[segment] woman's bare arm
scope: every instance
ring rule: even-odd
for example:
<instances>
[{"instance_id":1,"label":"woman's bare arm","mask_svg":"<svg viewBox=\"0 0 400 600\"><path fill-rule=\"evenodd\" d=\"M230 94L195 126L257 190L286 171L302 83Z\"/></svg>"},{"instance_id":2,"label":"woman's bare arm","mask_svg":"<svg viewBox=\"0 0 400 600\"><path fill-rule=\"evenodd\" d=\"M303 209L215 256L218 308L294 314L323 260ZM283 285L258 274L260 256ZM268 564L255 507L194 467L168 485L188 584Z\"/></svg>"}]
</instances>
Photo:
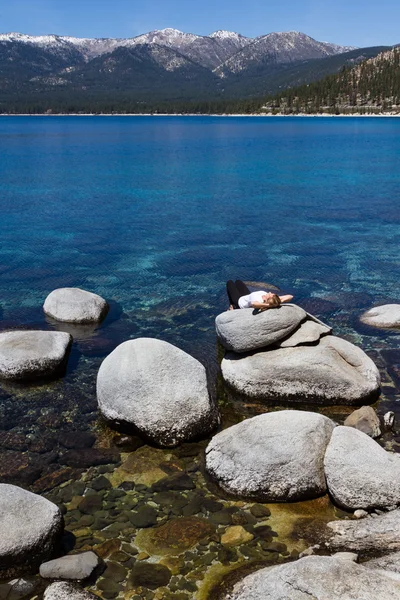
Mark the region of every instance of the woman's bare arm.
<instances>
[{"instance_id":1,"label":"woman's bare arm","mask_svg":"<svg viewBox=\"0 0 400 600\"><path fill-rule=\"evenodd\" d=\"M267 305L269 304L257 302L253 302L252 304L251 302L251 307L257 309L265 310L269 308L271 308Z\"/></svg>"},{"instance_id":2,"label":"woman's bare arm","mask_svg":"<svg viewBox=\"0 0 400 600\"><path fill-rule=\"evenodd\" d=\"M280 299L282 303L286 302L290 302L293 298L293 295L283 295L285 296L280 296Z\"/></svg>"}]
</instances>

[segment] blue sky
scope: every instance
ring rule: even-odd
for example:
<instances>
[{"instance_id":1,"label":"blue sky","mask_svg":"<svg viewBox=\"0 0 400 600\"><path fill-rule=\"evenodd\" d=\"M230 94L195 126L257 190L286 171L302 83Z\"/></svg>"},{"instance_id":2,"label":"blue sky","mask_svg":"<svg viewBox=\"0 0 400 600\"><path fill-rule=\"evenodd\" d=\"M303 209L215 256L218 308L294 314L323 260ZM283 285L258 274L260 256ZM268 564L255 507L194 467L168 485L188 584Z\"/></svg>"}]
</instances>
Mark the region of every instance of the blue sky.
<instances>
[{"instance_id":1,"label":"blue sky","mask_svg":"<svg viewBox=\"0 0 400 600\"><path fill-rule=\"evenodd\" d=\"M253 37L275 31L299 30L319 40L357 46L388 45L400 43L400 0L382 0L377 3L370 0L289 0L282 1L266 0L163 0L0 0L0 32L18 31L35 35L49 33L82 37L131 37L151 30L172 27L188 32L205 35L219 29L231 30Z\"/></svg>"}]
</instances>

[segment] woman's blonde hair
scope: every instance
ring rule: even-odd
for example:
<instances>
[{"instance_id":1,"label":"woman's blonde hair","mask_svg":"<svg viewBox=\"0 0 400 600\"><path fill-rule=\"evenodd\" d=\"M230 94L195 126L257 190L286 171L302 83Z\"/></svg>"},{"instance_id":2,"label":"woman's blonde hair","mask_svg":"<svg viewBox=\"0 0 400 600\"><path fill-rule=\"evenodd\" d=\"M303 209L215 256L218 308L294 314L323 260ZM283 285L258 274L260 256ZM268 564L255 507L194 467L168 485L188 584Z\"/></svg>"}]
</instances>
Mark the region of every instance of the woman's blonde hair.
<instances>
[{"instance_id":1,"label":"woman's blonde hair","mask_svg":"<svg viewBox=\"0 0 400 600\"><path fill-rule=\"evenodd\" d=\"M280 297L276 294L275 293L272 297L268 298L267 303L269 307L280 307L281 305L281 301Z\"/></svg>"}]
</instances>

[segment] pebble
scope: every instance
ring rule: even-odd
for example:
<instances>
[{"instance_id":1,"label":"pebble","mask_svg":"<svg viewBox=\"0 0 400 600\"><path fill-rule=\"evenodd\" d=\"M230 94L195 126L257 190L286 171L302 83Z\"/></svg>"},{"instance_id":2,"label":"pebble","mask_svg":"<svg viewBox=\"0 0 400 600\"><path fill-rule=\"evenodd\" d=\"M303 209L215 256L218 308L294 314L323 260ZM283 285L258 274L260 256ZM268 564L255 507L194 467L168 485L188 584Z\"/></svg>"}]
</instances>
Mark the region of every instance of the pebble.
<instances>
[{"instance_id":1,"label":"pebble","mask_svg":"<svg viewBox=\"0 0 400 600\"><path fill-rule=\"evenodd\" d=\"M263 518L268 517L271 515L271 511L266 507L264 505L258 504L254 504L250 509L251 514L258 519L259 518Z\"/></svg>"},{"instance_id":2,"label":"pebble","mask_svg":"<svg viewBox=\"0 0 400 600\"><path fill-rule=\"evenodd\" d=\"M237 546L248 542L253 540L254 536L243 528L241 525L235 525L227 528L225 532L221 537L221 543L226 546Z\"/></svg>"}]
</instances>

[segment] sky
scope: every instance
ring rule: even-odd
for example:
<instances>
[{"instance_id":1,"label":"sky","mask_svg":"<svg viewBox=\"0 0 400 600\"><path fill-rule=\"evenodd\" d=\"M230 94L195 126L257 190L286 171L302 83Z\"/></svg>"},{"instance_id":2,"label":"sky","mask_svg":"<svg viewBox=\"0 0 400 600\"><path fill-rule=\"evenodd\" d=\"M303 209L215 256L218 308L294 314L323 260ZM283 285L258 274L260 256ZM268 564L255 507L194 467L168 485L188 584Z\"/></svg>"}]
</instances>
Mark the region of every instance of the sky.
<instances>
[{"instance_id":1,"label":"sky","mask_svg":"<svg viewBox=\"0 0 400 600\"><path fill-rule=\"evenodd\" d=\"M289 0L281 1L267 0L143 0L0 0L0 33L17 32L38 35L51 33L79 37L132 37L156 29L170 27L201 35L206 35L218 29L235 31L250 38L276 31L301 31L320 41L363 47L378 45L391 45L400 43L400 0L382 0L378 3L371 0Z\"/></svg>"}]
</instances>

